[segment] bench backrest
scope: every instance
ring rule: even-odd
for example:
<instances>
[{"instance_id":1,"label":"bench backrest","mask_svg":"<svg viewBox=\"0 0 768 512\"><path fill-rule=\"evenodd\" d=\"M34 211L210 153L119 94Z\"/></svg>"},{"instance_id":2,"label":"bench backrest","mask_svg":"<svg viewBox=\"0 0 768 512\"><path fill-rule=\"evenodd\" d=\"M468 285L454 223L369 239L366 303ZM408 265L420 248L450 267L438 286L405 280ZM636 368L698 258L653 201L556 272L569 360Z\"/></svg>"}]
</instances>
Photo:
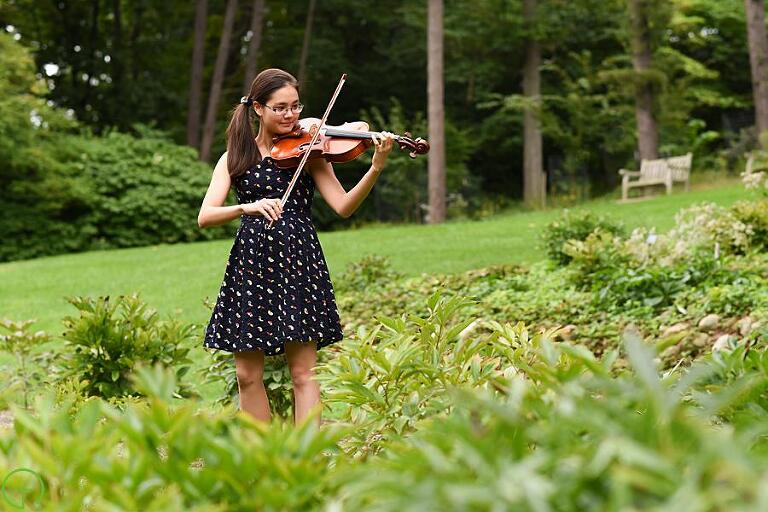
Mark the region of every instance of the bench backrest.
<instances>
[{"instance_id":1,"label":"bench backrest","mask_svg":"<svg viewBox=\"0 0 768 512\"><path fill-rule=\"evenodd\" d=\"M640 181L661 181L666 180L669 170L666 159L655 159L653 160L642 160L640 171L641 174Z\"/></svg>"},{"instance_id":2,"label":"bench backrest","mask_svg":"<svg viewBox=\"0 0 768 512\"><path fill-rule=\"evenodd\" d=\"M672 179L675 181L684 181L688 179L690 173L692 161L692 153L689 152L685 155L666 159L668 165L672 173Z\"/></svg>"}]
</instances>

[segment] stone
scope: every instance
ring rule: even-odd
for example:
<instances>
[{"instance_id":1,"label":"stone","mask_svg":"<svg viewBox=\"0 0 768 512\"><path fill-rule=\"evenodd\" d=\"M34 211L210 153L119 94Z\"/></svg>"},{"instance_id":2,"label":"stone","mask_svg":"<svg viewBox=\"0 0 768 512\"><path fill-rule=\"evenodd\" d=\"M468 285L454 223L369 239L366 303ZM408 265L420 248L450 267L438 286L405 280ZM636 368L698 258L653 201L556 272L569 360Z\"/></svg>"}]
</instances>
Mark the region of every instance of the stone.
<instances>
[{"instance_id":1,"label":"stone","mask_svg":"<svg viewBox=\"0 0 768 512\"><path fill-rule=\"evenodd\" d=\"M702 318L699 322L698 327L704 330L712 330L716 328L720 320L719 315L715 314L709 314Z\"/></svg>"},{"instance_id":2,"label":"stone","mask_svg":"<svg viewBox=\"0 0 768 512\"><path fill-rule=\"evenodd\" d=\"M712 351L715 352L725 349L729 350L732 342L736 341L736 337L729 334L724 334L717 338L712 348Z\"/></svg>"},{"instance_id":3,"label":"stone","mask_svg":"<svg viewBox=\"0 0 768 512\"><path fill-rule=\"evenodd\" d=\"M668 359L676 356L680 353L681 349L680 344L676 344L669 347L664 350L659 356L663 359Z\"/></svg>"},{"instance_id":4,"label":"stone","mask_svg":"<svg viewBox=\"0 0 768 512\"><path fill-rule=\"evenodd\" d=\"M742 318L737 322L736 326L741 336L745 336L749 334L752 330L752 319L748 316Z\"/></svg>"},{"instance_id":5,"label":"stone","mask_svg":"<svg viewBox=\"0 0 768 512\"><path fill-rule=\"evenodd\" d=\"M706 347L709 343L709 336L704 333L699 333L693 340L693 345L699 348Z\"/></svg>"},{"instance_id":6,"label":"stone","mask_svg":"<svg viewBox=\"0 0 768 512\"><path fill-rule=\"evenodd\" d=\"M462 341L468 337L478 326L480 323L480 319L475 319L466 327L459 333L459 337Z\"/></svg>"},{"instance_id":7,"label":"stone","mask_svg":"<svg viewBox=\"0 0 768 512\"><path fill-rule=\"evenodd\" d=\"M691 327L687 322L680 322L664 329L661 335L661 338L666 338L682 332Z\"/></svg>"},{"instance_id":8,"label":"stone","mask_svg":"<svg viewBox=\"0 0 768 512\"><path fill-rule=\"evenodd\" d=\"M572 324L568 324L560 329L559 334L562 339L567 341L572 339L577 328L577 326Z\"/></svg>"}]
</instances>

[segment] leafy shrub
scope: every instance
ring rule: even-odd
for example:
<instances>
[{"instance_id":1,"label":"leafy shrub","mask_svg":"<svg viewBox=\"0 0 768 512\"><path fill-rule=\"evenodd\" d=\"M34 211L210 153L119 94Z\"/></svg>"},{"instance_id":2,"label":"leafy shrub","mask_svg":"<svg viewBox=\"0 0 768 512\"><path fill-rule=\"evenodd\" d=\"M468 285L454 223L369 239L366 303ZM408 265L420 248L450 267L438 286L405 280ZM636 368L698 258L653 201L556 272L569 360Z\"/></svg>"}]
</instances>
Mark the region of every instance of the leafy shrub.
<instances>
[{"instance_id":1,"label":"leafy shrub","mask_svg":"<svg viewBox=\"0 0 768 512\"><path fill-rule=\"evenodd\" d=\"M389 258L376 255L368 255L363 257L360 261L349 264L345 272L336 279L335 289L341 293L352 291L361 291L370 290L372 286L380 286L388 282L401 279L403 275L394 270L391 265Z\"/></svg>"},{"instance_id":2,"label":"leafy shrub","mask_svg":"<svg viewBox=\"0 0 768 512\"><path fill-rule=\"evenodd\" d=\"M49 105L46 99L48 88L44 80L36 77L34 61L28 50L3 31L0 35L0 163L0 203L4 206L0 220L0 262L55 254L98 249L193 241L231 236L232 228L225 225L200 231L196 222L197 214L211 174L210 166L198 160L195 150L174 144L163 133L138 125L134 126L135 136L113 132L103 137L93 136L81 127L64 109Z\"/></svg>"},{"instance_id":3,"label":"leafy shrub","mask_svg":"<svg viewBox=\"0 0 768 512\"><path fill-rule=\"evenodd\" d=\"M750 242L750 246L758 250L764 251L768 249L768 199L763 199L758 201L739 201L732 206L731 210L737 219L749 227L751 232Z\"/></svg>"},{"instance_id":4,"label":"leafy shrub","mask_svg":"<svg viewBox=\"0 0 768 512\"><path fill-rule=\"evenodd\" d=\"M687 259L691 253L698 251L708 251L712 253L728 253L743 254L749 247L752 230L750 226L739 220L733 212L713 203L701 203L682 210L675 215L675 227L662 238L663 243L657 250L660 262L668 264Z\"/></svg>"},{"instance_id":5,"label":"leafy shrub","mask_svg":"<svg viewBox=\"0 0 768 512\"><path fill-rule=\"evenodd\" d=\"M576 284L583 287L601 288L614 279L617 272L620 272L630 266L630 258L623 250L623 242L613 234L598 228L597 230L588 234L584 240L570 239L566 241L562 251L563 255L569 259L569 268L572 272L572 276Z\"/></svg>"},{"instance_id":6,"label":"leafy shrub","mask_svg":"<svg viewBox=\"0 0 768 512\"><path fill-rule=\"evenodd\" d=\"M159 366L137 367L131 387L147 398L139 402L129 402L123 411L97 398L86 401L75 415L70 414L71 401L56 402L53 391L41 394L35 404L36 415L14 407L15 429L0 429L0 475L20 466L32 468L44 478L45 492L39 510L142 510L151 511L184 510L196 511L233 510L318 510L325 497L337 492L332 469L338 450L336 443L346 430L332 425L319 430L311 420L295 426L277 421L268 427L253 421L244 413L232 415L230 411L209 412L194 400L175 401L172 396L179 385L173 370ZM10 479L6 491L13 496L24 496L21 479Z\"/></svg>"},{"instance_id":7,"label":"leafy shrub","mask_svg":"<svg viewBox=\"0 0 768 512\"><path fill-rule=\"evenodd\" d=\"M191 361L188 357L190 342L193 336L193 326L181 324L177 319L161 320L156 312L140 300L137 294L128 296L119 296L116 301L107 296L94 299L89 297L71 297L66 300L80 312L78 317L68 316L63 321L66 329L63 335L68 350L64 358L64 378L78 378L86 383L84 389L87 394L108 398L136 393L130 378L137 364L151 364L159 363L175 369L177 377L181 378L189 369ZM191 392L185 385L176 390L178 396L190 396Z\"/></svg>"},{"instance_id":8,"label":"leafy shrub","mask_svg":"<svg viewBox=\"0 0 768 512\"><path fill-rule=\"evenodd\" d=\"M34 321L30 320L18 322L5 319L0 322L0 331L5 333L0 335L0 349L7 351L14 355L17 361L17 367L9 370L5 392L9 392L13 387L20 386L23 391L23 400L25 408L29 407L31 394L34 388L45 380L45 373L43 368L50 360L51 353L44 353L33 355L33 351L42 344L50 340L50 335L43 331L32 332L31 327Z\"/></svg>"},{"instance_id":9,"label":"leafy shrub","mask_svg":"<svg viewBox=\"0 0 768 512\"><path fill-rule=\"evenodd\" d=\"M570 262L572 257L564 250L569 241L585 241L590 234L600 231L619 237L624 235L624 229L620 224L616 223L601 215L597 216L591 212L576 212L566 209L559 218L547 225L542 235L543 240L548 257L559 265L566 265Z\"/></svg>"},{"instance_id":10,"label":"leafy shrub","mask_svg":"<svg viewBox=\"0 0 768 512\"><path fill-rule=\"evenodd\" d=\"M342 420L356 425L355 434L344 440L345 451L354 458L366 458L379 452L388 442L414 431L422 420L445 412L450 406L448 390L455 387L493 387L505 375L515 370L505 364L502 354L516 344L518 339L530 337L524 325L520 324L495 337L472 337L470 325L478 322L463 314L472 302L461 296L444 296L437 292L427 299L428 314L423 317L411 314L395 318L379 317L381 324L372 331L344 343L339 354L318 368L318 379L326 390L325 403L339 407Z\"/></svg>"},{"instance_id":11,"label":"leafy shrub","mask_svg":"<svg viewBox=\"0 0 768 512\"><path fill-rule=\"evenodd\" d=\"M141 138L114 132L102 138L89 141L85 144L82 157L73 164L92 191L92 199L87 206L89 212L81 220L87 225L95 226L96 231L90 243L95 248L133 247L162 243L187 242L231 235L231 227L223 226L202 230L197 225L197 214L210 177L210 170L207 164L200 162L194 149L173 144L160 133L143 128Z\"/></svg>"},{"instance_id":12,"label":"leafy shrub","mask_svg":"<svg viewBox=\"0 0 768 512\"><path fill-rule=\"evenodd\" d=\"M84 402L73 416L71 399L57 401L53 392L39 394L32 413L13 405L14 430L0 430L0 475L20 466L32 468L43 477L46 490L38 510L329 510L429 510L433 509L588 510L628 509L763 510L768 503L762 490L768 469L764 411L768 408L768 359L763 331L692 365L659 375L653 350L633 332L626 331L623 346L606 352L600 361L585 346L555 341L557 330L537 332L519 323L482 322L485 328L472 331L468 326L481 319L466 315L471 306L465 298L434 295L427 301L428 317L382 318L382 324L318 368L343 422L317 428L312 420L296 426L279 421L267 426L226 410L211 413L192 400L175 401L176 375L170 368L137 366L131 385L144 398L117 409L97 397ZM10 479L6 490L10 495L34 498L20 480Z\"/></svg>"},{"instance_id":13,"label":"leafy shrub","mask_svg":"<svg viewBox=\"0 0 768 512\"><path fill-rule=\"evenodd\" d=\"M738 369L741 378L729 378L727 383L705 364L661 378L653 362L653 354L638 338L628 335L624 347L632 369L620 372L616 352L598 361L583 347L552 343L546 339L518 339L517 348L505 361L512 369L501 390L459 388L450 392L454 406L448 413L423 421L413 435L393 441L386 457L374 457L366 465L350 466L343 476L345 504L350 510L563 510L740 510L765 508L768 502L761 491L768 466L764 456L765 442L758 418L763 422L768 381L765 376L764 346L753 358L756 362ZM711 423L721 412L736 420L726 428ZM736 367L738 363L726 354L727 366ZM712 390L713 376L720 384Z\"/></svg>"}]
</instances>

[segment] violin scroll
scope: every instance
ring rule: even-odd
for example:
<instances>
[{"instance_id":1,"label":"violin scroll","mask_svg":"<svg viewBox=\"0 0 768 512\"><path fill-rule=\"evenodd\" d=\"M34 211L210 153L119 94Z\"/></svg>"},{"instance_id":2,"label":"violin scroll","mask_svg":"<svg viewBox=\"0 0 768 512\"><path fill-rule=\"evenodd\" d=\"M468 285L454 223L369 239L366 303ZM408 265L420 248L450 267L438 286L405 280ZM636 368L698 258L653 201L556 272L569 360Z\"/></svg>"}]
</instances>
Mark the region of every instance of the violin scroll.
<instances>
[{"instance_id":1,"label":"violin scroll","mask_svg":"<svg viewBox=\"0 0 768 512\"><path fill-rule=\"evenodd\" d=\"M397 136L396 140L401 150L409 150L409 154L410 158L416 158L417 155L427 154L430 147L428 142L420 137L415 139L412 138L412 134L409 132L404 132L403 136Z\"/></svg>"}]
</instances>

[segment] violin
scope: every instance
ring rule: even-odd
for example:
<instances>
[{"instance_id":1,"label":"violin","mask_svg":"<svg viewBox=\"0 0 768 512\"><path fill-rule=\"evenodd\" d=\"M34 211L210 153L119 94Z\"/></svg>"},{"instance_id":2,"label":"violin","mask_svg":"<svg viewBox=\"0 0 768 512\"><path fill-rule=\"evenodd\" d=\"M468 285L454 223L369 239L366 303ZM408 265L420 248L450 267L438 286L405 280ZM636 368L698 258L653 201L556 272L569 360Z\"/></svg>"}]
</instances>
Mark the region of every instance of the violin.
<instances>
[{"instance_id":1,"label":"violin","mask_svg":"<svg viewBox=\"0 0 768 512\"><path fill-rule=\"evenodd\" d=\"M298 121L292 132L274 137L270 155L278 167L284 169L296 167L300 164L305 152L309 151L308 159L322 158L332 163L341 163L353 160L362 154L373 145L373 136L376 132L369 131L369 125L362 121L348 122L338 126L323 126L321 119L313 118L305 118ZM406 132L402 135L396 135L395 140L401 150L407 150L411 158L428 153L430 144L422 138L413 139L410 133ZM320 133L316 135L317 126L322 126ZM309 147L314 137L316 139L311 150Z\"/></svg>"}]
</instances>

